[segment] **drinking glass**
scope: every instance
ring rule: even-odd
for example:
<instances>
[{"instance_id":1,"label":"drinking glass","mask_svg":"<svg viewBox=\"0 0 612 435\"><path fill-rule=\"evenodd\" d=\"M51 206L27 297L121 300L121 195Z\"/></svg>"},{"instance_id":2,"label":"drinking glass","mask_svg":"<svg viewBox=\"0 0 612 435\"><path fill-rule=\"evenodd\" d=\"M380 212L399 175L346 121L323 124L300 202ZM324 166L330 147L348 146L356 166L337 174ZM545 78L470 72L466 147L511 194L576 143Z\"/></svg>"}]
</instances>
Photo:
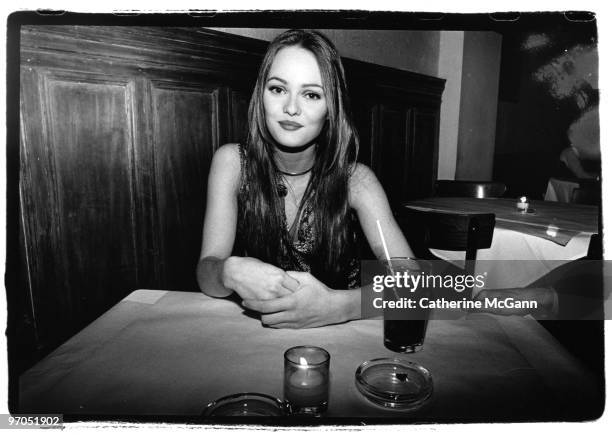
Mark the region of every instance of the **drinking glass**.
<instances>
[{"instance_id":1,"label":"drinking glass","mask_svg":"<svg viewBox=\"0 0 612 435\"><path fill-rule=\"evenodd\" d=\"M419 302L420 298L427 297L430 293L427 287L418 288L413 292L404 286L400 287L396 286L384 290L385 301L398 301L404 298L414 300L414 308L403 308L399 315L396 307L383 309L384 319L384 344L386 348L399 353L413 353L422 349L427 328L430 312L430 308L421 308ZM426 261L403 257L393 257L386 267L387 274L401 277L405 283L404 277L414 274L426 276L430 271L429 265Z\"/></svg>"}]
</instances>

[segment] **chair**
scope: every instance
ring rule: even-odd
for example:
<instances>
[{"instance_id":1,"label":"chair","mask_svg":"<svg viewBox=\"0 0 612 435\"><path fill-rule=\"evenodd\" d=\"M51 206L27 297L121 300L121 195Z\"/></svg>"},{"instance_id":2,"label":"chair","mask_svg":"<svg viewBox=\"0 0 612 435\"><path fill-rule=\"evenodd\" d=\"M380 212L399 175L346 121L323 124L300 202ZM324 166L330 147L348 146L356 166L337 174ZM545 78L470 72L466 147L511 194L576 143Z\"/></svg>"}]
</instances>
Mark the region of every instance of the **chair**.
<instances>
[{"instance_id":1,"label":"chair","mask_svg":"<svg viewBox=\"0 0 612 435\"><path fill-rule=\"evenodd\" d=\"M570 202L575 204L596 205L600 205L602 197L601 186L597 184L581 184L580 187L575 188L572 192L571 198Z\"/></svg>"},{"instance_id":2,"label":"chair","mask_svg":"<svg viewBox=\"0 0 612 435\"><path fill-rule=\"evenodd\" d=\"M449 197L493 198L500 197L506 192L507 188L505 184L500 182L484 181L441 180L437 180L435 184L434 196Z\"/></svg>"},{"instance_id":3,"label":"chair","mask_svg":"<svg viewBox=\"0 0 612 435\"><path fill-rule=\"evenodd\" d=\"M491 246L495 221L495 215L491 213L454 213L431 211L423 211L404 207L397 215L398 223L417 258L436 260L441 260L432 254L428 249L436 249L466 252L464 270L468 275L473 273L478 249L485 249Z\"/></svg>"}]
</instances>

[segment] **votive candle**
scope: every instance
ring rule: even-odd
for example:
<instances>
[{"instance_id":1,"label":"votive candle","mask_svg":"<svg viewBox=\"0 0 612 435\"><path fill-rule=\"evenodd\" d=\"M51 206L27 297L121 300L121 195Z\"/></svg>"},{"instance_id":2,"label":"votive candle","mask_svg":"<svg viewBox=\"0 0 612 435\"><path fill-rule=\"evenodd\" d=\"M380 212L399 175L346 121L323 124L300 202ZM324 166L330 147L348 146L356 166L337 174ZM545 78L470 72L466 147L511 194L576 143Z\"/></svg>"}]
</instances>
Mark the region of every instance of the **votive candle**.
<instances>
[{"instance_id":1,"label":"votive candle","mask_svg":"<svg viewBox=\"0 0 612 435\"><path fill-rule=\"evenodd\" d=\"M329 371L330 357L328 352L320 347L310 346L297 346L287 350L284 355L284 397L289 403L294 414L308 414L317 416L326 411L329 398Z\"/></svg>"},{"instance_id":2,"label":"votive candle","mask_svg":"<svg viewBox=\"0 0 612 435\"><path fill-rule=\"evenodd\" d=\"M527 213L529 206L528 198L526 196L522 196L518 198L516 205L517 210L523 213Z\"/></svg>"}]
</instances>

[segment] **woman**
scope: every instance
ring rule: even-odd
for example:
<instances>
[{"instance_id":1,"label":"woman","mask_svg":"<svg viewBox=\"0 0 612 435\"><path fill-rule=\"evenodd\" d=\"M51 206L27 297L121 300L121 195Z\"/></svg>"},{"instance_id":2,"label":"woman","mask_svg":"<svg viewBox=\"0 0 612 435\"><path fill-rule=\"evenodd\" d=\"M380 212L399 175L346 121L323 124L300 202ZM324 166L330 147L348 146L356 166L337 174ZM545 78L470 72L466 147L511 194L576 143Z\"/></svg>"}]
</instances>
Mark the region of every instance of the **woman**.
<instances>
[{"instance_id":1,"label":"woman","mask_svg":"<svg viewBox=\"0 0 612 435\"><path fill-rule=\"evenodd\" d=\"M355 130L351 120L343 68L338 53L326 37L314 31L289 30L272 41L263 60L250 103L248 116L249 132L245 145L231 144L220 147L213 157L209 176L207 201L201 254L197 272L200 289L209 296L224 297L234 292L242 298L244 307L260 312L262 323L274 327L302 328L343 322L360 317L359 262L357 255L357 224L361 227L374 253L381 259L384 255L376 221L380 221L391 256L411 256L412 252L392 215L385 193L372 171L356 161L358 143Z\"/></svg>"}]
</instances>

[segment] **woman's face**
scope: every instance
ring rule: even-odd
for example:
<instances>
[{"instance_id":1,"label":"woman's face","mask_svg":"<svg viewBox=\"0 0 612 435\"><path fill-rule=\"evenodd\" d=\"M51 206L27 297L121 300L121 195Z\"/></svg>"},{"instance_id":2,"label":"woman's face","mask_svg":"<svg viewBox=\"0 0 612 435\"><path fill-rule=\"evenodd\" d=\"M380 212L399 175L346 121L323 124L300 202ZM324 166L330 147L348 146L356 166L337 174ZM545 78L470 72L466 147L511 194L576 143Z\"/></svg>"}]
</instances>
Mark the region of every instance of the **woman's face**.
<instances>
[{"instance_id":1,"label":"woman's face","mask_svg":"<svg viewBox=\"0 0 612 435\"><path fill-rule=\"evenodd\" d=\"M327 114L327 105L323 89L323 85L319 68L316 58L309 50L296 46L282 48L276 55L271 66L264 89L263 100L267 129L278 144L288 147L300 147L308 144L317 138L324 126Z\"/></svg>"}]
</instances>

